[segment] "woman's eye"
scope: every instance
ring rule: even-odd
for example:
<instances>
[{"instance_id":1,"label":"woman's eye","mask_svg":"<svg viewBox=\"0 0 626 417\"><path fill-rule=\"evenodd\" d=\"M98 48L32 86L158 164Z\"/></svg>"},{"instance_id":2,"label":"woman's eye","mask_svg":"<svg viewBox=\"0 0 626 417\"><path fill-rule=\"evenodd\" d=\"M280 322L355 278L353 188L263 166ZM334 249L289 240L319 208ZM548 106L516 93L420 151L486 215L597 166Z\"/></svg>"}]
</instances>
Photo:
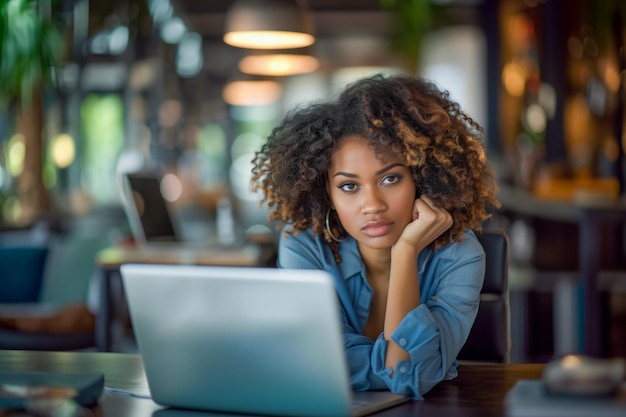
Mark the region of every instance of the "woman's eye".
<instances>
[{"instance_id":1,"label":"woman's eye","mask_svg":"<svg viewBox=\"0 0 626 417\"><path fill-rule=\"evenodd\" d=\"M392 184L396 183L400 181L402 177L398 175L389 175L385 177L384 176L382 183L385 184Z\"/></svg>"},{"instance_id":2,"label":"woman's eye","mask_svg":"<svg viewBox=\"0 0 626 417\"><path fill-rule=\"evenodd\" d=\"M357 185L353 183L345 183L338 186L340 187L337 187L343 191L348 192L354 191L357 187Z\"/></svg>"}]
</instances>

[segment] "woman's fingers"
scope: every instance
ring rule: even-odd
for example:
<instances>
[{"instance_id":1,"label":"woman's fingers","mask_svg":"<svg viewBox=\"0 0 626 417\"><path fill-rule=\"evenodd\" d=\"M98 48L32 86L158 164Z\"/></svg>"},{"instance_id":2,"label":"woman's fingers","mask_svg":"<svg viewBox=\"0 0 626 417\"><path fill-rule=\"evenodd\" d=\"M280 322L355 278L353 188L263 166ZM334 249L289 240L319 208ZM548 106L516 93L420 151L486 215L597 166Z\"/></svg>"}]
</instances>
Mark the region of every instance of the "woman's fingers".
<instances>
[{"instance_id":1,"label":"woman's fingers","mask_svg":"<svg viewBox=\"0 0 626 417\"><path fill-rule=\"evenodd\" d=\"M412 242L421 249L429 244L452 226L453 222L451 214L445 209L436 206L430 198L425 195L415 200L413 208L412 222L406 228L403 234L403 238Z\"/></svg>"},{"instance_id":2,"label":"woman's fingers","mask_svg":"<svg viewBox=\"0 0 626 417\"><path fill-rule=\"evenodd\" d=\"M419 199L426 204L421 204L421 208L416 204L413 211L418 210L418 218L421 211L426 213L423 214L427 216L432 216L432 223L444 227L443 232L453 225L453 220L451 214L446 210L440 207L436 206L430 197L423 195L418 199L416 201L417 204Z\"/></svg>"}]
</instances>

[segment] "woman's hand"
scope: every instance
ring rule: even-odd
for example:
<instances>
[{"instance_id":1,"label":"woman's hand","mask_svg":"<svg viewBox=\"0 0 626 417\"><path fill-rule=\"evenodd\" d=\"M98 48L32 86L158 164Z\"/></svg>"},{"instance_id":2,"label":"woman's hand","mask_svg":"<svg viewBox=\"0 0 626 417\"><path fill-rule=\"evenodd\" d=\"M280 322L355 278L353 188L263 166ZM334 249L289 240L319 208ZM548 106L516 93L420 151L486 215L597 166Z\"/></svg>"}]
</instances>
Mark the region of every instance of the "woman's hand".
<instances>
[{"instance_id":1,"label":"woman's hand","mask_svg":"<svg viewBox=\"0 0 626 417\"><path fill-rule=\"evenodd\" d=\"M448 211L442 208L435 206L433 202L429 197L423 195L415 201L413 206L412 221L406 226L397 243L408 243L419 252L426 247L452 226L453 222L452 217Z\"/></svg>"}]
</instances>

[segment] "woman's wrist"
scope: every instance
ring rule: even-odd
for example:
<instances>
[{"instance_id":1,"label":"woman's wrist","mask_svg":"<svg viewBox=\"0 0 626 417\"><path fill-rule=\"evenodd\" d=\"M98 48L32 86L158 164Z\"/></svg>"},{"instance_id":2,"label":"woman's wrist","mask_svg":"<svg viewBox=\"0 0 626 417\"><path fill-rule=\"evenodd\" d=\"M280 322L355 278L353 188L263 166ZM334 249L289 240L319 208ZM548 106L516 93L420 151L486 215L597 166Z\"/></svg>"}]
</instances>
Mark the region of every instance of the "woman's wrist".
<instances>
[{"instance_id":1,"label":"woman's wrist","mask_svg":"<svg viewBox=\"0 0 626 417\"><path fill-rule=\"evenodd\" d=\"M420 248L414 243L406 239L400 237L392 247L391 250L392 255L392 259L399 257L403 257L404 258L409 257L416 260L422 248Z\"/></svg>"}]
</instances>

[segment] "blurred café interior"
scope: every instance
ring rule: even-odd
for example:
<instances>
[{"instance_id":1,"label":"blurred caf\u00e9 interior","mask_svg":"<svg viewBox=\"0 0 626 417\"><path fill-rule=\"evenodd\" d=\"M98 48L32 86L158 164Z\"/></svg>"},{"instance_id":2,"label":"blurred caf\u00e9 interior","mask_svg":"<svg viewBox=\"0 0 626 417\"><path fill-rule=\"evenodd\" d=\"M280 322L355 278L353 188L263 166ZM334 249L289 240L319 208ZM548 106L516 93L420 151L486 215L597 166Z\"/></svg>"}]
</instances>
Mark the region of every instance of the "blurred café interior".
<instances>
[{"instance_id":1,"label":"blurred caf\u00e9 interior","mask_svg":"<svg viewBox=\"0 0 626 417\"><path fill-rule=\"evenodd\" d=\"M32 302L51 305L90 304L98 295L97 277L102 273L104 250L133 248L131 228L120 192L122 174L145 170L162 175L161 189L183 236L194 241L210 240L222 232L225 209L234 237L262 245L267 251L263 262L271 265L277 232L249 188L251 158L288 109L334 94L351 81L372 73L406 73L429 78L445 89L484 128L487 153L498 179L502 207L484 227L505 230L509 238L509 267L511 362L537 362L593 344L597 356L626 356L626 172L625 151L626 4L621 0L264 0L8 0L0 12L0 317L11 303L3 279L36 269L33 260L20 263L20 255L2 255L4 248L43 246L47 251L35 278L37 290ZM304 31L310 40L303 45L271 46L266 38L259 44L234 45L228 30L257 23ZM121 299L111 305L114 322L112 350L132 350L132 334ZM595 295L592 313L584 293L590 291Z\"/></svg>"}]
</instances>

